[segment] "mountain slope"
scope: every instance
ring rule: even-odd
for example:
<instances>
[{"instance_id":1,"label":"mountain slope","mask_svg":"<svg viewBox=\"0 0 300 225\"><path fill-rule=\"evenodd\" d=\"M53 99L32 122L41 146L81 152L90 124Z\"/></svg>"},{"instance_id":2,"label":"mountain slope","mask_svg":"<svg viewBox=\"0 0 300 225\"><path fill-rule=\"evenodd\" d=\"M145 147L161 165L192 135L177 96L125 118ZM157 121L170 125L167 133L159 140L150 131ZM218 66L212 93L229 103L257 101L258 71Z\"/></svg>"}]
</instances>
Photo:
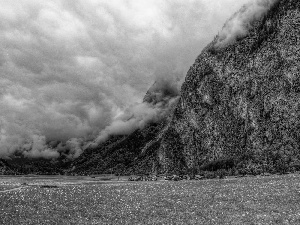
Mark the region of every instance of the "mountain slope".
<instances>
[{"instance_id":1,"label":"mountain slope","mask_svg":"<svg viewBox=\"0 0 300 225\"><path fill-rule=\"evenodd\" d=\"M137 130L131 134L127 136L118 136L111 139L102 144L98 147L94 149L89 149L84 152L79 158L72 163L72 168L70 172L78 174L89 174L112 173L110 172L119 173L144 173L151 172L152 167L151 163L154 161L155 155L151 154L143 155L141 150L145 144L155 138L156 133L159 131L162 125L160 124L150 124L145 128L141 130ZM142 165L138 165L143 161Z\"/></svg>"},{"instance_id":2,"label":"mountain slope","mask_svg":"<svg viewBox=\"0 0 300 225\"><path fill-rule=\"evenodd\" d=\"M180 97L178 101L160 122L153 123L129 135L114 137L94 149L89 149L73 163L70 172L79 173L98 173L117 172L130 174L135 173L149 173L153 172L178 174L183 173L197 173L202 170L233 169L252 171L257 170L272 172L285 170L285 168L300 164L300 46L300 3L296 0L258 0L258 11L244 7L231 18L225 25L222 32L204 49L188 72L181 89ZM150 104L167 104L171 98L175 98L178 93L172 85L163 85L162 89L157 83L147 91L144 101ZM231 24L241 24L245 26L239 29ZM264 7L269 9L264 12Z\"/></svg>"},{"instance_id":3,"label":"mountain slope","mask_svg":"<svg viewBox=\"0 0 300 225\"><path fill-rule=\"evenodd\" d=\"M95 148L89 148L77 159L72 164L69 173L80 174L118 173L127 174L142 174L155 172L158 166L157 149L160 145L161 135L170 120L170 116L177 101L179 92L176 86L172 85L165 81L160 81L154 83L147 92L142 103L148 107L156 109L158 113L151 122L141 129L136 130L132 133L128 135L117 135L111 137L106 141Z\"/></svg>"},{"instance_id":4,"label":"mountain slope","mask_svg":"<svg viewBox=\"0 0 300 225\"><path fill-rule=\"evenodd\" d=\"M158 151L159 163L163 168L162 172L170 172L194 170L199 170L208 164L218 160L234 159L237 166L247 166L251 164L266 165L270 171L281 163L291 164L300 157L299 147L300 141L300 32L300 2L296 0L282 0L276 2L266 14L251 22L248 33L245 37L237 37L236 41L225 46L219 47L219 36L204 49L188 72L181 89L181 97L173 114L173 118L164 134Z\"/></svg>"},{"instance_id":5,"label":"mountain slope","mask_svg":"<svg viewBox=\"0 0 300 225\"><path fill-rule=\"evenodd\" d=\"M0 160L0 175L15 174L16 174L16 170L15 170L12 168L11 167L5 160L1 159Z\"/></svg>"}]
</instances>

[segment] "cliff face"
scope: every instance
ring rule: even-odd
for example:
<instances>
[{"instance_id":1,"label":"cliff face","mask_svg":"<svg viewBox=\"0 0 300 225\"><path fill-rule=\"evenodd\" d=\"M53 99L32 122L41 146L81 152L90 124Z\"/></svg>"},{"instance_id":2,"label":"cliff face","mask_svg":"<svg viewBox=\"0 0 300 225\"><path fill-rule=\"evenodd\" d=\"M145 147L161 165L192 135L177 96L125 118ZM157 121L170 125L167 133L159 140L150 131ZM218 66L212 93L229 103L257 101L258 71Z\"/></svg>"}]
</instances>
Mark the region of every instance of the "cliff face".
<instances>
[{"instance_id":1,"label":"cliff face","mask_svg":"<svg viewBox=\"0 0 300 225\"><path fill-rule=\"evenodd\" d=\"M266 14L252 22L247 35L225 46L218 47L218 37L204 49L188 72L181 89L181 96L170 122L160 133L160 142L157 154L161 171L172 172L197 169L210 162L221 159L231 158L250 161L260 164L274 164L276 160L282 159L290 163L293 159L300 158L300 44L300 2L296 0L282 0L276 2Z\"/></svg>"}]
</instances>

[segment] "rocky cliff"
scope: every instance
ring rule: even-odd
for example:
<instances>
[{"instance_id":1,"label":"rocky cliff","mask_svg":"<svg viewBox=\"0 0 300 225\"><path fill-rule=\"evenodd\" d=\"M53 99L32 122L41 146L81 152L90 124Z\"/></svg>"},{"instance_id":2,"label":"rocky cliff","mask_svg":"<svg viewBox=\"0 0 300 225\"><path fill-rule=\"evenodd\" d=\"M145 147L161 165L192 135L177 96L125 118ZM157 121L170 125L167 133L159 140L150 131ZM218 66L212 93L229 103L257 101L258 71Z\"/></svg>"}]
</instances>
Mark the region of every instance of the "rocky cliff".
<instances>
[{"instance_id":1,"label":"rocky cliff","mask_svg":"<svg viewBox=\"0 0 300 225\"><path fill-rule=\"evenodd\" d=\"M220 45L220 36L216 37L202 52L190 68L181 89L181 96L170 122L160 134L160 142L157 150L159 170L167 172L198 170L212 162L220 160L233 159L235 164L243 164L246 168L249 164L264 165L270 170L281 164L291 164L300 159L300 32L300 2L296 0L281 0L274 2L269 10L258 18L254 18L247 27L247 33L243 36L237 36L235 40L225 45Z\"/></svg>"}]
</instances>

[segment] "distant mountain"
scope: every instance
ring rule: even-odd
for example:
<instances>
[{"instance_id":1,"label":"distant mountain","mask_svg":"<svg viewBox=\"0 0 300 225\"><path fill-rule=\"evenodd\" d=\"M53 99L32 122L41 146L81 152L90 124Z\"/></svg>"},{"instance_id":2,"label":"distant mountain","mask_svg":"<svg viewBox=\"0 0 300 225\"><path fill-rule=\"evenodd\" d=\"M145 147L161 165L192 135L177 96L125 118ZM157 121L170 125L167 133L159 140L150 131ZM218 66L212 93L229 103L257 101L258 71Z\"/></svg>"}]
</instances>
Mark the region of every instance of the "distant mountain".
<instances>
[{"instance_id":1,"label":"distant mountain","mask_svg":"<svg viewBox=\"0 0 300 225\"><path fill-rule=\"evenodd\" d=\"M60 160L56 161L51 161L53 160L39 158L35 159L26 158L22 157L11 157L13 158L8 160L0 159L0 174L41 174L45 175L60 174L64 174L66 169L68 169L70 165L70 162L64 162Z\"/></svg>"}]
</instances>

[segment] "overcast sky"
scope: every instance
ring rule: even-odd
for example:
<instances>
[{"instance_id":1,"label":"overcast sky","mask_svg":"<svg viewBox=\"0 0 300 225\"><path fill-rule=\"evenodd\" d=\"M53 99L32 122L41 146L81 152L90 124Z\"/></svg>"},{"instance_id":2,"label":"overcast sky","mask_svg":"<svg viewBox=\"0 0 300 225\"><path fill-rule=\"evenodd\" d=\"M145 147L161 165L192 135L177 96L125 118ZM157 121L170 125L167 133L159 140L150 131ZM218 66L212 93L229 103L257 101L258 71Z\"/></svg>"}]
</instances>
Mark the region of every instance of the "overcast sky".
<instances>
[{"instance_id":1,"label":"overcast sky","mask_svg":"<svg viewBox=\"0 0 300 225\"><path fill-rule=\"evenodd\" d=\"M53 0L24 0L18 1L0 0L0 156L7 156L22 148L28 151L33 150L47 155L46 143L50 141L66 141L72 138L84 138L96 136L127 108L141 102L148 88L159 78L167 79L172 82L183 79L188 69L203 49L221 29L225 21L248 0Z\"/></svg>"}]
</instances>

